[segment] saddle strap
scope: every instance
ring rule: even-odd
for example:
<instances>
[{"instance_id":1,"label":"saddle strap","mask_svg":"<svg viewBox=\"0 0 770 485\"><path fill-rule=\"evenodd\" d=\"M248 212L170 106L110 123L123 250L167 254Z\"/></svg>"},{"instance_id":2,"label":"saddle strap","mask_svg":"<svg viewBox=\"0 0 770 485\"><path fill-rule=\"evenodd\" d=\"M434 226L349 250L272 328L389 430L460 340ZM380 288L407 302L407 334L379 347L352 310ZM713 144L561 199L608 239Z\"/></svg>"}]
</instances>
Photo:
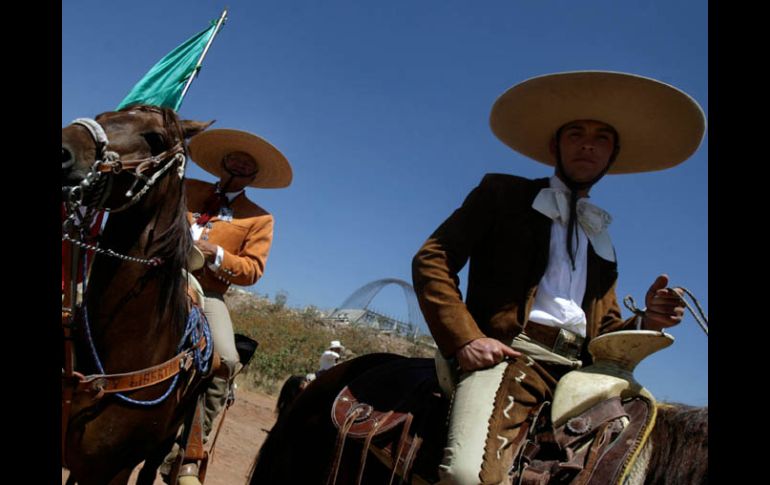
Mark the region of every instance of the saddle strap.
<instances>
[{"instance_id":1,"label":"saddle strap","mask_svg":"<svg viewBox=\"0 0 770 485\"><path fill-rule=\"evenodd\" d=\"M618 427L613 425L617 422L610 422L602 425L588 451L584 468L578 474L573 481L573 485L585 485L590 479L597 462L601 453L610 442L612 435L623 430Z\"/></svg>"},{"instance_id":2,"label":"saddle strap","mask_svg":"<svg viewBox=\"0 0 770 485\"><path fill-rule=\"evenodd\" d=\"M205 456L205 451L203 445L203 399L198 399L196 404L185 447L185 461L202 460Z\"/></svg>"},{"instance_id":3,"label":"saddle strap","mask_svg":"<svg viewBox=\"0 0 770 485\"><path fill-rule=\"evenodd\" d=\"M412 467L418 451L423 441L423 439L419 436L415 435L413 439L410 447L404 462L404 467L402 475L398 485L401 485L406 478L411 472Z\"/></svg>"},{"instance_id":4,"label":"saddle strap","mask_svg":"<svg viewBox=\"0 0 770 485\"><path fill-rule=\"evenodd\" d=\"M350 428L358 417L365 410L360 406L356 406L349 410L342 425L339 427L332 467L327 480L327 485L335 485L344 448L345 440L350 429Z\"/></svg>"},{"instance_id":5,"label":"saddle strap","mask_svg":"<svg viewBox=\"0 0 770 485\"><path fill-rule=\"evenodd\" d=\"M349 430L349 435L354 438L365 439L370 435L372 427L376 427L377 433L384 433L389 431L401 423L406 419L406 413L393 411L393 407L383 409L391 409L390 411L378 410L377 406L367 400L366 402L354 395L349 386L346 386L338 395L333 404L331 413L332 421L336 427L340 428L342 423L353 409L358 407L362 408L362 414L351 426Z\"/></svg>"},{"instance_id":6,"label":"saddle strap","mask_svg":"<svg viewBox=\"0 0 770 485\"><path fill-rule=\"evenodd\" d=\"M533 466L529 466L523 471L521 475L520 485L547 485L551 477L550 471L546 470L542 470L537 468Z\"/></svg>"},{"instance_id":7,"label":"saddle strap","mask_svg":"<svg viewBox=\"0 0 770 485\"><path fill-rule=\"evenodd\" d=\"M413 420L413 415L409 413L403 425L401 434L399 438L397 450L393 462L392 470L388 485L392 485L395 477L396 476L399 463L402 459L402 454L404 451L406 442L408 438L408 432ZM406 473L405 471L402 475L402 480Z\"/></svg>"},{"instance_id":8,"label":"saddle strap","mask_svg":"<svg viewBox=\"0 0 770 485\"><path fill-rule=\"evenodd\" d=\"M359 466L359 471L357 481L357 485L361 485L362 483L363 476L365 465L372 439L377 432L382 423L386 423L388 419L393 413L393 411L388 411L380 418L375 418L370 430L364 442L362 449Z\"/></svg>"},{"instance_id":9,"label":"saddle strap","mask_svg":"<svg viewBox=\"0 0 770 485\"><path fill-rule=\"evenodd\" d=\"M573 446L577 442L597 429L604 424L622 417L628 417L628 414L622 405L620 397L618 396L602 401L578 416L571 418L565 423L554 430L554 439L562 449L567 449Z\"/></svg>"},{"instance_id":10,"label":"saddle strap","mask_svg":"<svg viewBox=\"0 0 770 485\"><path fill-rule=\"evenodd\" d=\"M621 431L621 435L602 451L597 466L591 471L591 475L587 483L591 485L616 484L623 483L624 477L636 459L641 448L644 444L655 421L656 414L654 404L640 396L631 399L624 403L624 407L631 418L631 422Z\"/></svg>"},{"instance_id":11,"label":"saddle strap","mask_svg":"<svg viewBox=\"0 0 770 485\"><path fill-rule=\"evenodd\" d=\"M214 452L218 437L224 423L227 412L232 404L232 401L228 399L228 401L222 413L222 416L220 420L210 448L209 457L212 464L214 460Z\"/></svg>"},{"instance_id":12,"label":"saddle strap","mask_svg":"<svg viewBox=\"0 0 770 485\"><path fill-rule=\"evenodd\" d=\"M540 450L540 446L536 439L536 431L538 431L540 418L550 406L550 401L546 401L541 404L530 411L525 421L521 424L519 433L517 437L518 444L513 445L519 447L514 453L514 458L508 474L514 476L514 483L530 483L525 481L525 477L533 475L526 473L533 462L534 458ZM516 482L515 477L520 476L520 481Z\"/></svg>"},{"instance_id":13,"label":"saddle strap","mask_svg":"<svg viewBox=\"0 0 770 485\"><path fill-rule=\"evenodd\" d=\"M392 485L397 475L399 478L398 485L404 483L410 475L415 459L423 441L423 439L417 434L410 438L408 434L412 421L410 413L410 419L406 422L399 441L394 441L387 446L373 445L370 447L370 451L383 465L391 470L391 474L388 485ZM412 483L427 483L422 479L418 477L419 481L415 482L415 477L411 477Z\"/></svg>"},{"instance_id":14,"label":"saddle strap","mask_svg":"<svg viewBox=\"0 0 770 485\"><path fill-rule=\"evenodd\" d=\"M79 376L73 392L85 392L93 394L93 399L101 399L105 394L131 391L149 387L172 378L182 370L189 371L194 359L193 354L194 348L178 354L166 362L141 370L128 373L112 374L99 374L83 376L75 371L74 375ZM203 335L196 346L200 350L205 349L207 343ZM70 383L66 378L64 384L65 389Z\"/></svg>"}]
</instances>

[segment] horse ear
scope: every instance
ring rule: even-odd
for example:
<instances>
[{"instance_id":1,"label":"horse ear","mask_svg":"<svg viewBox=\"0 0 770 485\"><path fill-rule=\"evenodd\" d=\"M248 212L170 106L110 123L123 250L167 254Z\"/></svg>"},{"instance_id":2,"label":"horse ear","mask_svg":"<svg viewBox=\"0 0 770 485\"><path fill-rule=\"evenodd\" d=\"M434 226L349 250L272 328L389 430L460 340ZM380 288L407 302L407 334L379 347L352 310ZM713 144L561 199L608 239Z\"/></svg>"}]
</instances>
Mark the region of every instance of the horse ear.
<instances>
[{"instance_id":1,"label":"horse ear","mask_svg":"<svg viewBox=\"0 0 770 485\"><path fill-rule=\"evenodd\" d=\"M181 120L180 122L183 130L184 138L188 139L198 134L206 129L217 120L213 120L208 122L204 122L191 120Z\"/></svg>"}]
</instances>

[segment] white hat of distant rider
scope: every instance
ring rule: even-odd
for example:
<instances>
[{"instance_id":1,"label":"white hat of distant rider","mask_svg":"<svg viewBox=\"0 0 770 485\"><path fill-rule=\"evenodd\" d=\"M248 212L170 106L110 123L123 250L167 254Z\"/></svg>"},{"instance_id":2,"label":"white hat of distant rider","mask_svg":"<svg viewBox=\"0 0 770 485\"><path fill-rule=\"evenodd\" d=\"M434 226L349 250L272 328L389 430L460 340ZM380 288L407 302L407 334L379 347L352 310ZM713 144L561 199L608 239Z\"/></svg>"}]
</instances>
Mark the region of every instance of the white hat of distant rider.
<instances>
[{"instance_id":1,"label":"white hat of distant rider","mask_svg":"<svg viewBox=\"0 0 770 485\"><path fill-rule=\"evenodd\" d=\"M339 340L332 340L328 348L329 350L338 349L341 351L344 351L344 347Z\"/></svg>"}]
</instances>

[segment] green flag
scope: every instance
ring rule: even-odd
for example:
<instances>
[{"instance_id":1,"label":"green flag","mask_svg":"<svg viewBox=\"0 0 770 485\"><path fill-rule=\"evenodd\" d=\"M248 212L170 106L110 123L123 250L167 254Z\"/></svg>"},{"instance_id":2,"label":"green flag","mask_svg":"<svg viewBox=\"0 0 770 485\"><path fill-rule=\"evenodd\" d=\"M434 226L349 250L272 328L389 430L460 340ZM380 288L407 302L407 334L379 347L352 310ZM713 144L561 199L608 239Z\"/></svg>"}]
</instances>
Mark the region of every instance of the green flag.
<instances>
[{"instance_id":1,"label":"green flag","mask_svg":"<svg viewBox=\"0 0 770 485\"><path fill-rule=\"evenodd\" d=\"M212 36L215 34L218 24L217 20L213 20L211 27L197 34L179 46L160 60L133 88L116 109L121 109L129 105L138 103L171 108L176 111L181 106L184 89L189 78L195 74L197 63Z\"/></svg>"}]
</instances>

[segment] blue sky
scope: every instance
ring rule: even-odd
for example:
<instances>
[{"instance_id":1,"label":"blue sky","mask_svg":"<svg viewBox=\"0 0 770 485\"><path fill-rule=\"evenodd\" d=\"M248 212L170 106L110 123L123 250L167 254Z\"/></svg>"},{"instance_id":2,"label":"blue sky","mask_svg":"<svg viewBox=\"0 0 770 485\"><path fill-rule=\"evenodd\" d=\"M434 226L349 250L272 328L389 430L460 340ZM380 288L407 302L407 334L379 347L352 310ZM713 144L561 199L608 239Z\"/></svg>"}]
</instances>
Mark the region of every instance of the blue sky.
<instances>
[{"instance_id":1,"label":"blue sky","mask_svg":"<svg viewBox=\"0 0 770 485\"><path fill-rule=\"evenodd\" d=\"M410 260L425 239L462 201L488 171L531 177L551 176L551 169L513 152L494 137L487 122L493 101L514 83L545 73L578 70L614 70L652 77L677 86L698 101L708 116L708 59L707 2L694 0L490 1L421 0L380 2L287 0L253 1L229 0L229 20L214 43L179 112L184 119L217 120L213 127L243 129L261 135L283 151L294 167L294 184L283 190L248 189L248 196L276 216L275 237L265 275L251 290L271 297L284 290L292 307L335 308L361 285L385 277L411 281ZM592 191L592 201L613 213L611 230L619 261L618 298L631 294L642 305L644 294L658 273L669 273L673 285L689 287L708 312L708 135L689 161L665 172L607 177ZM219 16L226 2L73 0L62 3L62 123L114 109L132 87L157 60ZM699 405L708 404L708 339L690 316L672 332L677 343L640 364L635 376L659 398ZM373 308L406 319L406 306L400 289L390 285L374 298ZM187 176L213 181L212 177L190 164Z\"/></svg>"}]
</instances>

